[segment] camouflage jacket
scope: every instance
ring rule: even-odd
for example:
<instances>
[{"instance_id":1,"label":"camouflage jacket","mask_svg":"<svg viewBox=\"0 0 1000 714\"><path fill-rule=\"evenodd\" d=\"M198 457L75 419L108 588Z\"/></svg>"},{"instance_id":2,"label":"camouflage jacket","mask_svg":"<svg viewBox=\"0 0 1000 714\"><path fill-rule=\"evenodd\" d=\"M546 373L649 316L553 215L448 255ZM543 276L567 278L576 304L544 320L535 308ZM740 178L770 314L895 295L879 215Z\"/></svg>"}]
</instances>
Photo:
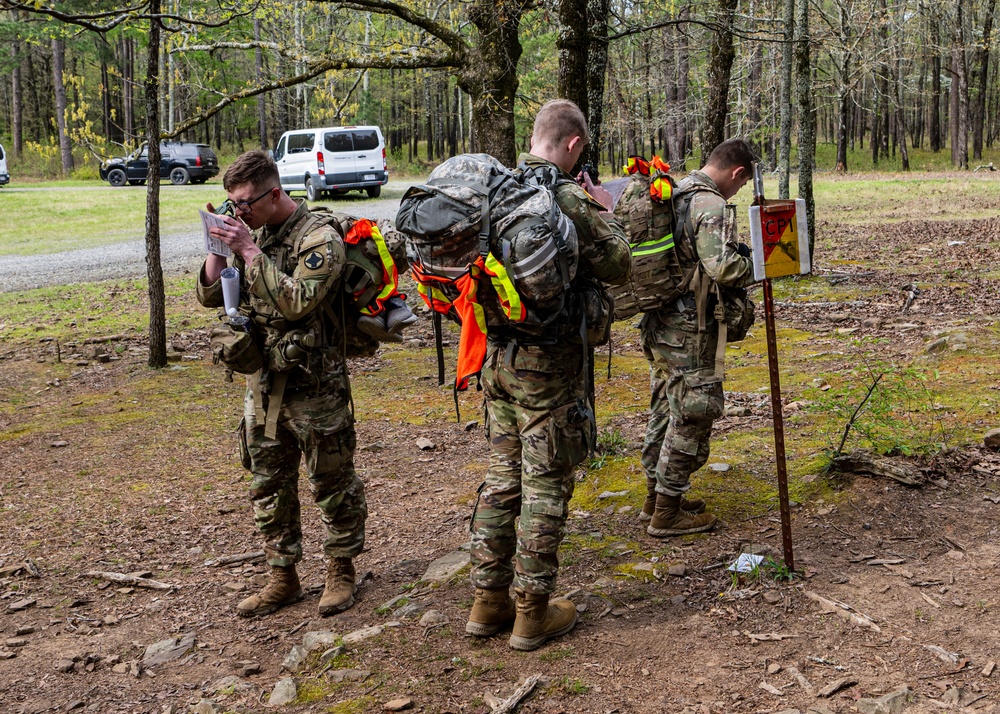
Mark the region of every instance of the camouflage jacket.
<instances>
[{"instance_id":1,"label":"camouflage jacket","mask_svg":"<svg viewBox=\"0 0 1000 714\"><path fill-rule=\"evenodd\" d=\"M687 224L693 231L691 238L697 255L705 274L723 288L739 288L751 285L754 281L752 258L740 256L737 251L738 239L735 210L735 205L726 203L713 180L700 171L694 171L678 184L675 195L692 192L687 215Z\"/></svg>"},{"instance_id":2,"label":"camouflage jacket","mask_svg":"<svg viewBox=\"0 0 1000 714\"><path fill-rule=\"evenodd\" d=\"M560 177L567 180L558 184L555 190L556 200L560 208L576 227L579 246L578 276L593 279L609 285L620 285L628 280L631 267L630 252L626 236L618 221L599 203L587 194L570 174L560 169ZM517 160L518 165L524 163L530 167L541 167L552 166L551 162L528 153L522 153Z\"/></svg>"},{"instance_id":3,"label":"camouflage jacket","mask_svg":"<svg viewBox=\"0 0 1000 714\"><path fill-rule=\"evenodd\" d=\"M296 201L298 206L294 213L279 227L266 226L254 232L254 240L262 251L247 267L238 255L230 261L241 272L241 311L249 312L262 336L262 351L266 359L271 350L287 334L295 331L312 332L316 342L300 365L305 369L291 369L287 389L311 387L316 389L328 383L333 388L346 390L346 369L342 335L324 317L324 305L333 291L340 290L340 280L346 261L343 239L334 226L326 224L317 225L298 241L298 253L293 255L295 227L309 217L310 211L305 201ZM220 280L205 286L203 265L196 288L197 299L205 307L220 307L224 304Z\"/></svg>"}]
</instances>

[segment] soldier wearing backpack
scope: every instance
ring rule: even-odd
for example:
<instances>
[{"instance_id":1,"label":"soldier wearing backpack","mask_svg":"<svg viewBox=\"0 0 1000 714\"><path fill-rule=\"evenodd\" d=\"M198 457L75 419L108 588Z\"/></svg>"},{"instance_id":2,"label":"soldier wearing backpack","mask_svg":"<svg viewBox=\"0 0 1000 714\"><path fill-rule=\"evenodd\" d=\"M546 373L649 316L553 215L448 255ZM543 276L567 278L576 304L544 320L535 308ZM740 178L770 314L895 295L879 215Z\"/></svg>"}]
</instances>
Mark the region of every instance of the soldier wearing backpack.
<instances>
[{"instance_id":1,"label":"soldier wearing backpack","mask_svg":"<svg viewBox=\"0 0 1000 714\"><path fill-rule=\"evenodd\" d=\"M629 250L623 232L611 213L611 195L584 176L583 188L570 175L589 139L585 118L577 105L563 99L544 104L535 119L530 154L522 154L517 161L522 168L556 174L554 191L559 208L574 224L578 240L579 261L572 291L587 297L567 301L567 310L540 335L520 333L508 323L490 324L482 381L485 394L487 433L490 444L490 466L472 520L471 580L475 588L475 601L465 631L476 636L490 636L513 621L511 648L532 651L551 638L568 633L577 622L576 608L567 599L550 603L558 568L557 550L562 538L574 481L574 468L584 460L594 437L593 406L589 400L586 340L582 332L605 332L611 320L603 284L623 283L629 275ZM582 327L583 312L591 312L603 300L605 325L595 325L588 317L585 331ZM512 602L508 590L513 582L516 598Z\"/></svg>"},{"instance_id":2,"label":"soldier wearing backpack","mask_svg":"<svg viewBox=\"0 0 1000 714\"><path fill-rule=\"evenodd\" d=\"M293 200L281 189L277 168L268 154L258 150L242 154L225 173L224 184L234 214L225 217L225 228L211 228L210 234L230 247L241 278L238 317L250 330L213 330L213 348L228 368L248 375L240 440L241 462L254 475L250 489L257 527L264 538L271 578L263 590L241 601L236 608L240 616L265 615L304 597L295 566L302 556L300 509L298 494L299 462L305 458L310 488L326 529L324 551L329 560L325 589L319 603L319 614L330 615L352 607L356 586L353 560L363 549L367 511L364 487L352 464L356 440L345 349L344 287L353 268L349 242L378 232L370 222L309 209L304 200ZM211 252L202 267L196 287L198 301L207 308L224 305L220 277L228 259ZM384 289L365 293L364 306L376 291L382 300L399 297ZM234 342L245 343L245 349L231 349ZM385 329L394 327L391 312Z\"/></svg>"},{"instance_id":3,"label":"soldier wearing backpack","mask_svg":"<svg viewBox=\"0 0 1000 714\"><path fill-rule=\"evenodd\" d=\"M755 154L747 141L731 138L716 147L703 169L695 171L679 183L672 197L677 219L675 242L685 248L676 253L694 269L690 290L672 302L645 314L641 323L643 349L651 370L651 411L641 457L647 480L647 496L640 518L649 522L647 533L657 538L707 531L715 526L717 517L705 512L705 500L686 497L691 475L708 461L712 423L724 413L722 369L728 323L732 323L728 339L741 339L752 319L753 303L746 300L742 288L754 282L750 247L738 242L734 205L727 203L752 177Z\"/></svg>"}]
</instances>

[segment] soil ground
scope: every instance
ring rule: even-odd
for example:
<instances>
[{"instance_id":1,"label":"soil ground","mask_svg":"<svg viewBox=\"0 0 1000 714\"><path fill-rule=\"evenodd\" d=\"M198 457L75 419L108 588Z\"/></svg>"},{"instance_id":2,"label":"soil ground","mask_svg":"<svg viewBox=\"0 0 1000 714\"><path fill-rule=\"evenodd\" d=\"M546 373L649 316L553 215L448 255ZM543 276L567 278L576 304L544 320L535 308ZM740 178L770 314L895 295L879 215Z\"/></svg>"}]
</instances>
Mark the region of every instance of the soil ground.
<instances>
[{"instance_id":1,"label":"soil ground","mask_svg":"<svg viewBox=\"0 0 1000 714\"><path fill-rule=\"evenodd\" d=\"M786 401L795 501L791 511L797 577L786 583L774 567L736 577L724 567L743 551L782 557L760 310L755 340L732 352L731 402L750 412L719 421L716 443L730 474L706 467L693 481L724 521L714 534L659 541L645 535L635 516L644 490L637 456L645 421L645 379L634 326L616 325L616 377L598 383L599 414L607 453L581 472L562 555L558 594L570 594L581 615L576 630L532 653L514 652L502 636L481 640L464 636L472 592L464 570L436 584L421 580L429 563L466 545L470 513L488 456L480 424L478 394L463 395L463 422L449 418L450 392L429 387L434 358L426 318L414 328L415 344L353 363L359 449L355 460L369 495L368 543L357 568L366 574L351 611L321 619L316 610L324 573L319 519L312 504L303 503L305 557L300 567L307 598L266 618L235 618L233 605L258 585L266 571L260 561L213 568L206 560L259 550L232 432L240 409L240 385L226 385L207 357L207 331L198 325L178 329L172 340L185 359L157 375L146 369L142 334L126 336L109 364L88 359L84 340L56 348L48 341L5 344L0 361L0 711L25 714L52 711L128 712L264 711L277 680L292 676L299 692L288 712L379 712L389 700L408 698L417 712L484 714L535 673L545 677L520 712L697 714L878 711L865 701L907 685L913 694L898 712L1000 712L1000 608L1000 455L982 447L982 435L995 424L1000 220L978 221L821 226L824 242L815 278L778 289L778 332L796 344ZM817 450L794 445L823 415L799 416L833 375L845 375L873 343L887 359L965 372L965 389L979 395L979 409L966 420L971 436L906 461L929 479L919 489L864 475L831 475L794 465ZM374 624L386 629L323 663L316 652L292 674L281 663L309 631L328 630L342 636ZM191 651L163 665L141 665L148 645L187 633L195 636ZM163 591L105 582L88 571L141 572L173 587ZM872 626L855 625L821 606L810 594L848 605ZM626 478L628 494L600 497L600 493L618 478ZM901 312L909 284L921 290L906 313ZM417 362L424 371L393 370ZM932 343L948 339L939 358Z\"/></svg>"}]
</instances>

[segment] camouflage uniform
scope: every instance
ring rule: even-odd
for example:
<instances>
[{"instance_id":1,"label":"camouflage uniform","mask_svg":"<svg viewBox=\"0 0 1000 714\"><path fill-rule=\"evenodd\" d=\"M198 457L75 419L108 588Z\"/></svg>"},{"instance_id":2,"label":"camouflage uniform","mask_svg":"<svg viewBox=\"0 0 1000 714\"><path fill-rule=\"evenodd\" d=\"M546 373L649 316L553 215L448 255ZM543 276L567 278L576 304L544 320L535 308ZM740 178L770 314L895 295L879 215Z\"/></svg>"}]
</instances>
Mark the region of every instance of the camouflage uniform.
<instances>
[{"instance_id":1,"label":"camouflage uniform","mask_svg":"<svg viewBox=\"0 0 1000 714\"><path fill-rule=\"evenodd\" d=\"M682 496L689 488L690 475L704 465L709 455L712 424L724 411L724 397L721 375L716 375L715 355L718 343L718 326L710 305L705 311L705 329L700 332L693 294L689 294L676 303L646 314L641 322L643 351L650 365L651 381L651 414L647 427L641 460L647 477L657 479L656 492L669 496ZM734 208L722 197L713 181L702 172L694 171L678 185L675 196L692 190L687 225L694 229L693 242L703 273L724 288L744 287L754 282L752 260L737 253L737 232Z\"/></svg>"},{"instance_id":2,"label":"camouflage uniform","mask_svg":"<svg viewBox=\"0 0 1000 714\"><path fill-rule=\"evenodd\" d=\"M254 240L263 252L247 267L238 256L233 261L242 274L241 310L249 309L263 338L266 367L248 380L240 439L243 464L253 475L250 492L257 528L264 537L268 563L273 566L291 566L302 558L300 507L298 496L299 463L304 455L310 489L327 530L323 549L328 557L356 557L363 549L367 511L363 483L354 471L353 458L356 442L342 332L324 316L323 303L333 291L340 291L345 261L343 238L332 225L318 225L301 238L298 255L290 255L296 226L311 213L303 200L296 210L279 228L267 227L254 232ZM312 332L318 340L298 365L284 370L287 375L274 439L265 438L265 421L275 374L276 352L290 331ZM206 307L223 306L221 281L204 286L204 266L197 285L197 300ZM255 405L254 386L259 382L259 400Z\"/></svg>"},{"instance_id":3,"label":"camouflage uniform","mask_svg":"<svg viewBox=\"0 0 1000 714\"><path fill-rule=\"evenodd\" d=\"M530 593L549 594L554 590L558 563L557 555L574 486L573 469L586 457L593 437L582 341L578 337L579 320L567 315L562 324L553 326L559 337L545 339L502 336L504 325L490 325L488 349L481 379L485 390L487 435L490 443L490 466L472 520L471 581L475 587L494 589L507 587L514 579L516 587ZM575 224L579 242L578 280L589 277L605 283L622 283L629 277L629 246L618 223L601 215L605 209L585 193L565 171L560 173L568 182L557 185L556 196L559 207ZM523 153L517 160L532 166L552 166L548 161Z\"/></svg>"}]
</instances>

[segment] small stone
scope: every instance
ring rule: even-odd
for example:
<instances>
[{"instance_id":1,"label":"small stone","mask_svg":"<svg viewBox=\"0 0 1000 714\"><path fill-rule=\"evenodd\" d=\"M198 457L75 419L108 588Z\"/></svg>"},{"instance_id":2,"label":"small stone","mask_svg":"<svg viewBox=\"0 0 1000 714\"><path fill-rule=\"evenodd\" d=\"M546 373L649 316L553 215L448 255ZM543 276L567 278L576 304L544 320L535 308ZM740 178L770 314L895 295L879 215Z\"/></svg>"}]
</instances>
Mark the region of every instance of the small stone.
<instances>
[{"instance_id":1,"label":"small stone","mask_svg":"<svg viewBox=\"0 0 1000 714\"><path fill-rule=\"evenodd\" d=\"M873 329L877 329L881 327L882 323L882 320L876 317L870 317L862 320L862 327Z\"/></svg>"},{"instance_id":2,"label":"small stone","mask_svg":"<svg viewBox=\"0 0 1000 714\"><path fill-rule=\"evenodd\" d=\"M389 701L383 704L383 711L396 712L407 710L413 707L413 702L411 698L400 698Z\"/></svg>"},{"instance_id":3,"label":"small stone","mask_svg":"<svg viewBox=\"0 0 1000 714\"><path fill-rule=\"evenodd\" d=\"M50 447L55 448L63 448L68 446L70 442L63 440L59 440L50 442ZM84 362L84 366L88 363Z\"/></svg>"},{"instance_id":4,"label":"small stone","mask_svg":"<svg viewBox=\"0 0 1000 714\"><path fill-rule=\"evenodd\" d=\"M379 635L385 629L381 624L360 629L345 635L343 639L344 644L348 645L355 644Z\"/></svg>"},{"instance_id":5,"label":"small stone","mask_svg":"<svg viewBox=\"0 0 1000 714\"><path fill-rule=\"evenodd\" d=\"M328 631L310 631L305 633L303 637L303 647L309 652L321 649L328 649L335 646L338 636L335 632Z\"/></svg>"},{"instance_id":6,"label":"small stone","mask_svg":"<svg viewBox=\"0 0 1000 714\"><path fill-rule=\"evenodd\" d=\"M8 607L8 611L13 612L22 611L36 604L36 600L32 598L27 598L11 603Z\"/></svg>"},{"instance_id":7,"label":"small stone","mask_svg":"<svg viewBox=\"0 0 1000 714\"><path fill-rule=\"evenodd\" d=\"M843 689L857 684L857 680L850 678L840 678L829 684L817 692L816 696L823 698L832 696L835 693Z\"/></svg>"},{"instance_id":8,"label":"small stone","mask_svg":"<svg viewBox=\"0 0 1000 714\"><path fill-rule=\"evenodd\" d=\"M27 639L23 638L8 638L4 643L6 647L11 648L16 648L23 647L28 643Z\"/></svg>"},{"instance_id":9,"label":"small stone","mask_svg":"<svg viewBox=\"0 0 1000 714\"><path fill-rule=\"evenodd\" d=\"M848 320L850 317L849 313L843 312L832 312L826 314L826 319L831 322L838 323Z\"/></svg>"},{"instance_id":10,"label":"small stone","mask_svg":"<svg viewBox=\"0 0 1000 714\"><path fill-rule=\"evenodd\" d=\"M949 558L955 560L960 560L965 557L963 552L958 550L949 550L944 554Z\"/></svg>"},{"instance_id":11,"label":"small stone","mask_svg":"<svg viewBox=\"0 0 1000 714\"><path fill-rule=\"evenodd\" d=\"M770 663L767 668L767 672L770 676L778 673L782 670L782 666L777 663Z\"/></svg>"},{"instance_id":12,"label":"small stone","mask_svg":"<svg viewBox=\"0 0 1000 714\"><path fill-rule=\"evenodd\" d=\"M644 562L632 564L632 570L640 572L653 572L655 567L654 563Z\"/></svg>"},{"instance_id":13,"label":"small stone","mask_svg":"<svg viewBox=\"0 0 1000 714\"><path fill-rule=\"evenodd\" d=\"M416 440L416 444L419 449L425 451L432 450L436 449L436 443L425 437L421 437Z\"/></svg>"},{"instance_id":14,"label":"small stone","mask_svg":"<svg viewBox=\"0 0 1000 714\"><path fill-rule=\"evenodd\" d=\"M714 471L719 472L726 472L730 469L730 465L725 463L716 462L716 463L709 464L709 468Z\"/></svg>"},{"instance_id":15,"label":"small stone","mask_svg":"<svg viewBox=\"0 0 1000 714\"><path fill-rule=\"evenodd\" d=\"M61 659L56 662L55 667L57 671L64 673L68 673L73 671L75 667L75 662L71 659Z\"/></svg>"},{"instance_id":16,"label":"small stone","mask_svg":"<svg viewBox=\"0 0 1000 714\"><path fill-rule=\"evenodd\" d=\"M210 699L201 699L197 705L191 710L191 714L217 714L221 711L217 703Z\"/></svg>"},{"instance_id":17,"label":"small stone","mask_svg":"<svg viewBox=\"0 0 1000 714\"><path fill-rule=\"evenodd\" d=\"M668 576L681 577L685 576L686 572L686 566L683 564L676 564L668 566Z\"/></svg>"},{"instance_id":18,"label":"small stone","mask_svg":"<svg viewBox=\"0 0 1000 714\"><path fill-rule=\"evenodd\" d=\"M942 337L933 341L925 348L925 352L931 354L939 352L945 349L948 344L948 337Z\"/></svg>"},{"instance_id":19,"label":"small stone","mask_svg":"<svg viewBox=\"0 0 1000 714\"><path fill-rule=\"evenodd\" d=\"M671 597L670 601L672 605L678 606L682 605L686 602L687 598L685 595L676 595Z\"/></svg>"},{"instance_id":20,"label":"small stone","mask_svg":"<svg viewBox=\"0 0 1000 714\"><path fill-rule=\"evenodd\" d=\"M775 605L783 602L783 598L782 594L778 591L774 590L768 590L763 593L763 599L769 604Z\"/></svg>"},{"instance_id":21,"label":"small stone","mask_svg":"<svg viewBox=\"0 0 1000 714\"><path fill-rule=\"evenodd\" d=\"M227 593L233 594L234 593L238 593L244 591L247 587L245 582L240 582L235 581L231 582L228 582L222 585L222 590Z\"/></svg>"},{"instance_id":22,"label":"small stone","mask_svg":"<svg viewBox=\"0 0 1000 714\"><path fill-rule=\"evenodd\" d=\"M437 626L442 625L448 622L448 618L438 610L432 609L424 613L419 621L419 625L426 627Z\"/></svg>"},{"instance_id":23,"label":"small stone","mask_svg":"<svg viewBox=\"0 0 1000 714\"><path fill-rule=\"evenodd\" d=\"M250 663L242 666L240 670L241 676L247 677L261 673L261 665L257 663Z\"/></svg>"},{"instance_id":24,"label":"small stone","mask_svg":"<svg viewBox=\"0 0 1000 714\"><path fill-rule=\"evenodd\" d=\"M383 450L386 448L385 444L381 442L374 442L360 447L361 451L371 452L375 452Z\"/></svg>"},{"instance_id":25,"label":"small stone","mask_svg":"<svg viewBox=\"0 0 1000 714\"><path fill-rule=\"evenodd\" d=\"M24 636L29 635L35 632L35 626L25 625L27 626L21 626L17 628L15 634L18 636Z\"/></svg>"},{"instance_id":26,"label":"small stone","mask_svg":"<svg viewBox=\"0 0 1000 714\"><path fill-rule=\"evenodd\" d=\"M129 665L126 663L120 663L112 666L112 672L119 674L126 674L129 670Z\"/></svg>"},{"instance_id":27,"label":"small stone","mask_svg":"<svg viewBox=\"0 0 1000 714\"><path fill-rule=\"evenodd\" d=\"M119 618L114 615L106 615L103 619L103 623L106 625L115 625L119 623Z\"/></svg>"},{"instance_id":28,"label":"small stone","mask_svg":"<svg viewBox=\"0 0 1000 714\"><path fill-rule=\"evenodd\" d=\"M468 421L464 426L464 431L470 432L479 426L479 420Z\"/></svg>"},{"instance_id":29,"label":"small stone","mask_svg":"<svg viewBox=\"0 0 1000 714\"><path fill-rule=\"evenodd\" d=\"M905 711L908 705L913 700L913 693L907 685L903 687L877 698L862 698L857 701L856 706L859 714L899 714Z\"/></svg>"},{"instance_id":30,"label":"small stone","mask_svg":"<svg viewBox=\"0 0 1000 714\"><path fill-rule=\"evenodd\" d=\"M628 490L621 490L619 491L604 491L600 493L597 497L598 500L602 500L610 498L614 498L628 496L631 492Z\"/></svg>"},{"instance_id":31,"label":"small stone","mask_svg":"<svg viewBox=\"0 0 1000 714\"><path fill-rule=\"evenodd\" d=\"M627 514L634 510L632 505L626 505L618 508L617 513L621 515Z\"/></svg>"},{"instance_id":32,"label":"small stone","mask_svg":"<svg viewBox=\"0 0 1000 714\"><path fill-rule=\"evenodd\" d=\"M331 681L337 683L341 683L345 681L363 681L370 676L371 672L367 670L347 669L335 670L326 673L327 678Z\"/></svg>"},{"instance_id":33,"label":"small stone","mask_svg":"<svg viewBox=\"0 0 1000 714\"><path fill-rule=\"evenodd\" d=\"M308 652L303 646L293 646L282 662L281 669L291 672L297 672L308 656Z\"/></svg>"},{"instance_id":34,"label":"small stone","mask_svg":"<svg viewBox=\"0 0 1000 714\"><path fill-rule=\"evenodd\" d=\"M394 618L403 619L415 616L423 612L426 608L424 605L417 601L411 601L392 612Z\"/></svg>"},{"instance_id":35,"label":"small stone","mask_svg":"<svg viewBox=\"0 0 1000 714\"><path fill-rule=\"evenodd\" d=\"M987 432L984 437L984 447L996 450L1000 449L1000 428L996 428Z\"/></svg>"},{"instance_id":36,"label":"small stone","mask_svg":"<svg viewBox=\"0 0 1000 714\"><path fill-rule=\"evenodd\" d=\"M294 702L297 696L297 687L293 678L286 678L281 680L276 684L269 697L268 702L268 706L273 707L283 706Z\"/></svg>"},{"instance_id":37,"label":"small stone","mask_svg":"<svg viewBox=\"0 0 1000 714\"><path fill-rule=\"evenodd\" d=\"M81 700L73 700L64 707L64 711L72 711L83 708L85 706L85 702Z\"/></svg>"},{"instance_id":38,"label":"small stone","mask_svg":"<svg viewBox=\"0 0 1000 714\"><path fill-rule=\"evenodd\" d=\"M737 406L734 405L730 406L726 406L724 412L724 416L729 417L744 417L751 416L752 410L746 406Z\"/></svg>"},{"instance_id":39,"label":"small stone","mask_svg":"<svg viewBox=\"0 0 1000 714\"><path fill-rule=\"evenodd\" d=\"M174 637L160 641L147 647L143 659L143 667L150 667L179 659L195 647L195 633L188 633L182 636Z\"/></svg>"},{"instance_id":40,"label":"small stone","mask_svg":"<svg viewBox=\"0 0 1000 714\"><path fill-rule=\"evenodd\" d=\"M430 564L421 579L428 582L442 582L448 580L459 572L464 567L469 563L469 554L460 550L458 550L441 557L435 560Z\"/></svg>"},{"instance_id":41,"label":"small stone","mask_svg":"<svg viewBox=\"0 0 1000 714\"><path fill-rule=\"evenodd\" d=\"M0 649L0 660L4 660L11 659L16 657L16 653L12 651L8 650L4 650Z\"/></svg>"}]
</instances>

